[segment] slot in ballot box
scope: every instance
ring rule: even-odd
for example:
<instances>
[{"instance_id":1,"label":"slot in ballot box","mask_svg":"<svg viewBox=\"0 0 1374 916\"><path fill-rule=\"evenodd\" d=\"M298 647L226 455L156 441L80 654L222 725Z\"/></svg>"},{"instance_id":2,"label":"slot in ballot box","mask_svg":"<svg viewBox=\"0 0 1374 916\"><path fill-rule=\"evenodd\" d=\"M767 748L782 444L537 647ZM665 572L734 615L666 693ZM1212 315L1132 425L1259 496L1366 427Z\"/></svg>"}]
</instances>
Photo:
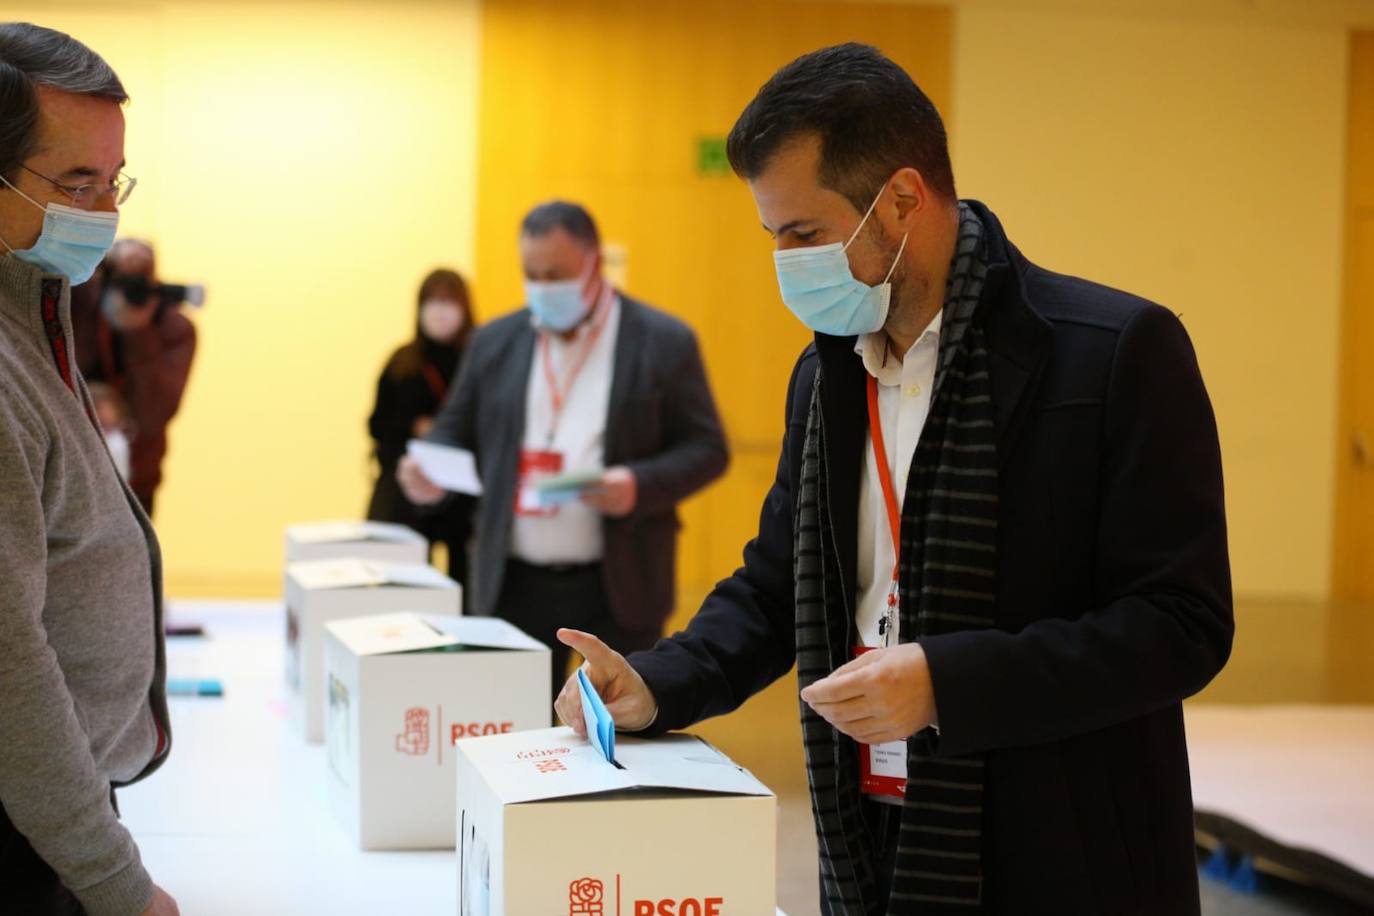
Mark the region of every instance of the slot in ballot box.
<instances>
[{"instance_id":1,"label":"slot in ballot box","mask_svg":"<svg viewBox=\"0 0 1374 916\"><path fill-rule=\"evenodd\" d=\"M429 543L421 534L404 525L372 521L325 521L287 526L285 534L285 554L287 563L309 560L356 558L386 562L427 564L429 559Z\"/></svg>"},{"instance_id":2,"label":"slot in ballot box","mask_svg":"<svg viewBox=\"0 0 1374 916\"><path fill-rule=\"evenodd\" d=\"M613 763L568 728L551 729L462 740L457 745L460 913L466 916L521 916L534 913L586 916L718 916L775 913L776 847L776 798L768 788L705 741L683 733L647 740L618 736Z\"/></svg>"},{"instance_id":3,"label":"slot in ballot box","mask_svg":"<svg viewBox=\"0 0 1374 916\"><path fill-rule=\"evenodd\" d=\"M547 727L552 716L550 650L505 621L486 617L430 617L404 613L337 621L326 624L325 660L328 703L326 734L329 792L333 804L355 841L363 849L453 848L455 844L455 741L470 735L511 733Z\"/></svg>"},{"instance_id":4,"label":"slot in ballot box","mask_svg":"<svg viewBox=\"0 0 1374 916\"><path fill-rule=\"evenodd\" d=\"M333 620L402 611L453 616L461 613L461 587L453 580L427 565L380 562L352 558L298 562L287 565L285 580L286 630L286 677L289 720L293 729L314 744L323 741L325 698L323 667L324 624Z\"/></svg>"}]
</instances>

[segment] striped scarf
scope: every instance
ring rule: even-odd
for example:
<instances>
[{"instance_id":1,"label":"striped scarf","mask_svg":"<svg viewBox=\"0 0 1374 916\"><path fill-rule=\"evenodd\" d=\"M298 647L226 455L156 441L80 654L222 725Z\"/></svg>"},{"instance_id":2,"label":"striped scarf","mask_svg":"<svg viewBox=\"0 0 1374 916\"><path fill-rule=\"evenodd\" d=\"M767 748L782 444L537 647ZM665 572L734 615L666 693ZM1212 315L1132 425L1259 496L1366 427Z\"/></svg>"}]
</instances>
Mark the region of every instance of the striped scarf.
<instances>
[{"instance_id":1,"label":"striped scarf","mask_svg":"<svg viewBox=\"0 0 1374 916\"><path fill-rule=\"evenodd\" d=\"M958 237L946 289L935 394L911 464L900 527L901 640L990 626L993 622L998 490L994 420L983 330L971 322L987 273L982 221L962 203ZM908 776L890 902L878 901L874 870L875 855L862 815L858 753L863 749L802 703L802 729L813 810L817 824L823 906L832 915L977 913L982 893L981 832L984 760L980 757L940 758L932 754L938 738L930 728L908 738ZM824 382L818 370L808 418L796 510L794 551L798 674L802 688L824 677L850 659L852 639L828 509L828 472L819 391Z\"/></svg>"}]
</instances>

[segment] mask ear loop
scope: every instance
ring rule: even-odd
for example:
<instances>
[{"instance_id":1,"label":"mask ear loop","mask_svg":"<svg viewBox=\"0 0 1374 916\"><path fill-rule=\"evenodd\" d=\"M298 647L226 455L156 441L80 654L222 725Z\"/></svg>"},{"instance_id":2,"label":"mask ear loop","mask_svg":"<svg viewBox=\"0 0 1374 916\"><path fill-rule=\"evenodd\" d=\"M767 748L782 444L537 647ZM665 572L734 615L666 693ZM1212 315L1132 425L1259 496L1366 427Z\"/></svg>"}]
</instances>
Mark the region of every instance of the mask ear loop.
<instances>
[{"instance_id":1,"label":"mask ear loop","mask_svg":"<svg viewBox=\"0 0 1374 916\"><path fill-rule=\"evenodd\" d=\"M47 209L40 205L2 175L0 175L0 182L32 204L42 209ZM16 250L0 235L0 244L3 244L6 250L13 255Z\"/></svg>"},{"instance_id":2,"label":"mask ear loop","mask_svg":"<svg viewBox=\"0 0 1374 916\"><path fill-rule=\"evenodd\" d=\"M855 240L870 216L887 187L885 182L875 197L858 225L842 250L846 250Z\"/></svg>"},{"instance_id":3,"label":"mask ear loop","mask_svg":"<svg viewBox=\"0 0 1374 916\"><path fill-rule=\"evenodd\" d=\"M888 283L895 270L895 268L899 262L910 233L904 235L898 251L887 274L884 279L883 284Z\"/></svg>"},{"instance_id":4,"label":"mask ear loop","mask_svg":"<svg viewBox=\"0 0 1374 916\"><path fill-rule=\"evenodd\" d=\"M2 175L0 175L0 181L9 188L39 209L46 211L46 207L27 195Z\"/></svg>"}]
</instances>

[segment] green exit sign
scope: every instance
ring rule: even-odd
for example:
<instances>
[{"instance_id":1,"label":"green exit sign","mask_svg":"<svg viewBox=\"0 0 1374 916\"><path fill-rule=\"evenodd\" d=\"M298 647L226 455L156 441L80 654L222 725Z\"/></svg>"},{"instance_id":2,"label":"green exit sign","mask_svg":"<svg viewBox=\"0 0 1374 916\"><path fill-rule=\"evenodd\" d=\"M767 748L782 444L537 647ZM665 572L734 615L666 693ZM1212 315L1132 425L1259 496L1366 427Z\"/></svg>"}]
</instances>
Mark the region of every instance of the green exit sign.
<instances>
[{"instance_id":1,"label":"green exit sign","mask_svg":"<svg viewBox=\"0 0 1374 916\"><path fill-rule=\"evenodd\" d=\"M730 174L730 168L726 151L726 141L724 137L704 137L697 140L697 169L699 174L706 176L724 176Z\"/></svg>"}]
</instances>

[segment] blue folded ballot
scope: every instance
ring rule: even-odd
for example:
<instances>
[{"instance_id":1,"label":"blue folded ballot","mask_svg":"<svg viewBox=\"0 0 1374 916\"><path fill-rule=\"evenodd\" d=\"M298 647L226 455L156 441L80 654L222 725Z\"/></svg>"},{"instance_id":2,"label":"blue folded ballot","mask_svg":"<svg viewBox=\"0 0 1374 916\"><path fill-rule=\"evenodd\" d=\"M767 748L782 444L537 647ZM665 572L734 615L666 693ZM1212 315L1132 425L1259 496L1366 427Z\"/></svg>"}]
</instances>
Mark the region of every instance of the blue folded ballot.
<instances>
[{"instance_id":1,"label":"blue folded ballot","mask_svg":"<svg viewBox=\"0 0 1374 916\"><path fill-rule=\"evenodd\" d=\"M570 472L542 477L534 482L534 496L539 506L545 508L558 506L578 501L586 490L600 485L604 473L598 470Z\"/></svg>"},{"instance_id":2,"label":"blue folded ballot","mask_svg":"<svg viewBox=\"0 0 1374 916\"><path fill-rule=\"evenodd\" d=\"M584 719L588 740L608 762L615 763L615 725L612 717L598 693L592 685L584 670L579 667L577 674L581 696Z\"/></svg>"}]
</instances>

